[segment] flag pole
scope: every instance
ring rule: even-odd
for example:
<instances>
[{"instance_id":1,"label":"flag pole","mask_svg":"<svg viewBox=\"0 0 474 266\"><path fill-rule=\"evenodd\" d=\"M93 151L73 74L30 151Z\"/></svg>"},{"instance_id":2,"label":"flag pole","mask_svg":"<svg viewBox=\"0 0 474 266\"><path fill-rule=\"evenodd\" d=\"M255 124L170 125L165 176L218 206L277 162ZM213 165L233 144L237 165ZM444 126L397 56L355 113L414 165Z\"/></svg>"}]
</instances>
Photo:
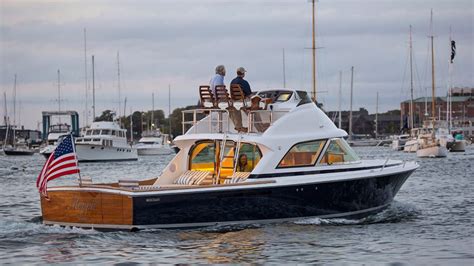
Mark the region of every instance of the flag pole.
<instances>
[{"instance_id":1,"label":"flag pole","mask_svg":"<svg viewBox=\"0 0 474 266\"><path fill-rule=\"evenodd\" d=\"M73 151L75 160L76 160L76 164L79 165L76 152L75 146L75 142L73 134L71 132L70 136L71 134L71 139ZM79 185L79 187L82 187L82 178L80 172L81 171L78 171Z\"/></svg>"}]
</instances>

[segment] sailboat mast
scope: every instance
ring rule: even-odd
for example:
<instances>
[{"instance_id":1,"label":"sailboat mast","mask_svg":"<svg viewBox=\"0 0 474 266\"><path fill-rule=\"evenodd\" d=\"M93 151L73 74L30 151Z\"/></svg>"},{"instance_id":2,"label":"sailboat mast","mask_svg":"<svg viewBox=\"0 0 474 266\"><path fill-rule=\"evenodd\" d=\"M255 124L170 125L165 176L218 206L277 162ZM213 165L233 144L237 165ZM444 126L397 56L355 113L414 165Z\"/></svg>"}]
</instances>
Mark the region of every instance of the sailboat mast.
<instances>
[{"instance_id":1,"label":"sailboat mast","mask_svg":"<svg viewBox=\"0 0 474 266\"><path fill-rule=\"evenodd\" d=\"M58 98L58 110L60 113L61 109L61 98L60 81L60 71L58 68L57 73L57 82Z\"/></svg>"},{"instance_id":2,"label":"sailboat mast","mask_svg":"<svg viewBox=\"0 0 474 266\"><path fill-rule=\"evenodd\" d=\"M409 129L413 129L414 125L413 103L414 99L413 94L413 67L412 60L413 54L412 49L413 51L412 42L412 25L410 25L409 43L409 47L410 53L409 51L410 63L410 94L411 94L409 110L410 116Z\"/></svg>"},{"instance_id":3,"label":"sailboat mast","mask_svg":"<svg viewBox=\"0 0 474 266\"><path fill-rule=\"evenodd\" d=\"M154 99L154 93L152 93L152 106L151 121L151 129L153 130L155 126L154 119L154 115L155 107L154 102L155 104Z\"/></svg>"},{"instance_id":4,"label":"sailboat mast","mask_svg":"<svg viewBox=\"0 0 474 266\"><path fill-rule=\"evenodd\" d=\"M317 99L316 94L316 48L315 29L315 4L316 0L312 0L312 68L313 72L312 79L313 83L312 90L312 98L315 103Z\"/></svg>"},{"instance_id":5,"label":"sailboat mast","mask_svg":"<svg viewBox=\"0 0 474 266\"><path fill-rule=\"evenodd\" d=\"M349 121L349 139L352 140L352 134L353 136L352 127L352 120L353 116L352 112L353 108L353 82L354 66L352 66L351 69L351 81L350 98L350 104Z\"/></svg>"},{"instance_id":6,"label":"sailboat mast","mask_svg":"<svg viewBox=\"0 0 474 266\"><path fill-rule=\"evenodd\" d=\"M133 114L132 107L130 107L130 143L133 143Z\"/></svg>"},{"instance_id":7,"label":"sailboat mast","mask_svg":"<svg viewBox=\"0 0 474 266\"><path fill-rule=\"evenodd\" d=\"M13 124L15 127L16 123L16 86L17 80L17 76L15 73L14 77L14 81L13 94Z\"/></svg>"},{"instance_id":8,"label":"sailboat mast","mask_svg":"<svg viewBox=\"0 0 474 266\"><path fill-rule=\"evenodd\" d=\"M120 78L120 67L119 52L117 52L117 72L118 84L117 82L118 90L118 104L119 102L118 112L119 122L121 126L121 95Z\"/></svg>"},{"instance_id":9,"label":"sailboat mast","mask_svg":"<svg viewBox=\"0 0 474 266\"><path fill-rule=\"evenodd\" d=\"M168 91L168 120L169 132L168 132L170 139L171 137L171 88L169 84Z\"/></svg>"},{"instance_id":10,"label":"sailboat mast","mask_svg":"<svg viewBox=\"0 0 474 266\"><path fill-rule=\"evenodd\" d=\"M378 134L378 110L379 98L379 94L377 91L376 96L376 105L375 122L375 137L377 140Z\"/></svg>"},{"instance_id":11,"label":"sailboat mast","mask_svg":"<svg viewBox=\"0 0 474 266\"><path fill-rule=\"evenodd\" d=\"M7 99L6 92L3 93L4 99L4 123L6 129L7 123L8 112L7 105Z\"/></svg>"},{"instance_id":12,"label":"sailboat mast","mask_svg":"<svg viewBox=\"0 0 474 266\"><path fill-rule=\"evenodd\" d=\"M86 28L84 28L84 59L85 87L85 126L87 126L89 121L89 117L88 94L88 79L87 60L87 51L86 32Z\"/></svg>"},{"instance_id":13,"label":"sailboat mast","mask_svg":"<svg viewBox=\"0 0 474 266\"><path fill-rule=\"evenodd\" d=\"M447 112L448 130L451 131L452 125L452 74L453 62L452 57L453 49L452 30L450 26L450 28L449 43L451 47L451 54L450 59L448 65L448 91Z\"/></svg>"},{"instance_id":14,"label":"sailboat mast","mask_svg":"<svg viewBox=\"0 0 474 266\"><path fill-rule=\"evenodd\" d=\"M93 113L93 118L92 120L94 123L96 115L95 112L96 105L95 104L95 68L94 55L92 55L92 95L92 101L93 101L92 105Z\"/></svg>"},{"instance_id":15,"label":"sailboat mast","mask_svg":"<svg viewBox=\"0 0 474 266\"><path fill-rule=\"evenodd\" d=\"M341 125L342 121L341 116L341 106L342 88L342 71L340 71L339 74L339 84L338 107L338 128L341 129Z\"/></svg>"},{"instance_id":16,"label":"sailboat mast","mask_svg":"<svg viewBox=\"0 0 474 266\"><path fill-rule=\"evenodd\" d=\"M431 68L432 76L432 115L434 121L436 118L436 113L435 105L436 107L435 90L435 71L434 52L434 45L433 26L433 11L431 8L431 18L430 22L431 33L430 37L431 41L431 52L432 70Z\"/></svg>"}]
</instances>

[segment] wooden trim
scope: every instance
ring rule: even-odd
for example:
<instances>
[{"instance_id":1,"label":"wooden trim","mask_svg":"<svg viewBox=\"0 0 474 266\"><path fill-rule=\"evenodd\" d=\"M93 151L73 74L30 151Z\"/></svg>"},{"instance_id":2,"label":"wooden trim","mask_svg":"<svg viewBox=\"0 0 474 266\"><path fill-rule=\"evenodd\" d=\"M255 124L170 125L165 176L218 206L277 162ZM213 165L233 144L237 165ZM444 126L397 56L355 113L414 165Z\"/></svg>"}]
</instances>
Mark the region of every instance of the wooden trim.
<instances>
[{"instance_id":1,"label":"wooden trim","mask_svg":"<svg viewBox=\"0 0 474 266\"><path fill-rule=\"evenodd\" d=\"M48 198L41 196L41 207L44 220L69 223L107 224L126 225L133 225L133 201L132 197L128 196L110 193L86 191L48 191Z\"/></svg>"}]
</instances>

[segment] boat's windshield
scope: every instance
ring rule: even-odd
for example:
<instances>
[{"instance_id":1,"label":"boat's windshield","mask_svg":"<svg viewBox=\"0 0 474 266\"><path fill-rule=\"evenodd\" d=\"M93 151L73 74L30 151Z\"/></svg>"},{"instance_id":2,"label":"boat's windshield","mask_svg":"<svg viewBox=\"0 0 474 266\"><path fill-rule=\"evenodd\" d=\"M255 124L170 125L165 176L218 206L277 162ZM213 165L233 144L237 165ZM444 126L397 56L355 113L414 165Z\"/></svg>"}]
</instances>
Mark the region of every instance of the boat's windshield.
<instances>
[{"instance_id":1,"label":"boat's windshield","mask_svg":"<svg viewBox=\"0 0 474 266\"><path fill-rule=\"evenodd\" d=\"M256 145L248 143L241 143L238 156L235 156L236 147L236 143L232 141L227 141L222 155L221 153L222 142L217 140L215 141L202 141L194 145L191 149L189 160L189 169L191 170L208 171L215 175L220 171L220 177L224 177L231 176L234 171L234 166L236 172L251 172L261 159L261 153Z\"/></svg>"},{"instance_id":2,"label":"boat's windshield","mask_svg":"<svg viewBox=\"0 0 474 266\"><path fill-rule=\"evenodd\" d=\"M329 144L322 158L318 164L328 164L341 163L357 161L360 159L344 139L336 138L338 139L331 139Z\"/></svg>"},{"instance_id":3,"label":"boat's windshield","mask_svg":"<svg viewBox=\"0 0 474 266\"><path fill-rule=\"evenodd\" d=\"M314 166L327 140L315 140L311 141L299 143L293 146L280 162L277 168L299 167L310 166Z\"/></svg>"}]
</instances>

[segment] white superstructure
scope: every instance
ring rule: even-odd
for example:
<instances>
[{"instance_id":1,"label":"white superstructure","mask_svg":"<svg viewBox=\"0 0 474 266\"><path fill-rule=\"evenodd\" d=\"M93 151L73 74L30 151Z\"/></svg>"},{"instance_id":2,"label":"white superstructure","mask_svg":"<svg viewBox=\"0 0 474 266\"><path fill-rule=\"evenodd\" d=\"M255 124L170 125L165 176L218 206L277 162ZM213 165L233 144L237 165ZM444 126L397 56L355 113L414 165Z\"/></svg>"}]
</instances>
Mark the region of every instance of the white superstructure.
<instances>
[{"instance_id":1,"label":"white superstructure","mask_svg":"<svg viewBox=\"0 0 474 266\"><path fill-rule=\"evenodd\" d=\"M71 126L67 124L54 124L56 125L51 125L49 128L49 132L47 138L47 145L40 150L40 154L41 154L47 158L48 158L50 154L54 151L58 143L58 140L63 136L71 133Z\"/></svg>"},{"instance_id":2,"label":"white superstructure","mask_svg":"<svg viewBox=\"0 0 474 266\"><path fill-rule=\"evenodd\" d=\"M126 134L126 130L121 128L116 122L101 121L103 122L95 122L91 124L90 128L86 129L84 135L81 137L76 139L76 149L78 160L84 162L109 161L138 160L137 150L127 143Z\"/></svg>"},{"instance_id":3,"label":"white superstructure","mask_svg":"<svg viewBox=\"0 0 474 266\"><path fill-rule=\"evenodd\" d=\"M137 149L138 155L164 155L171 154L174 152L170 145L167 133L163 135L159 129L154 129L156 130L148 131L144 132L137 145L133 146Z\"/></svg>"}]
</instances>

